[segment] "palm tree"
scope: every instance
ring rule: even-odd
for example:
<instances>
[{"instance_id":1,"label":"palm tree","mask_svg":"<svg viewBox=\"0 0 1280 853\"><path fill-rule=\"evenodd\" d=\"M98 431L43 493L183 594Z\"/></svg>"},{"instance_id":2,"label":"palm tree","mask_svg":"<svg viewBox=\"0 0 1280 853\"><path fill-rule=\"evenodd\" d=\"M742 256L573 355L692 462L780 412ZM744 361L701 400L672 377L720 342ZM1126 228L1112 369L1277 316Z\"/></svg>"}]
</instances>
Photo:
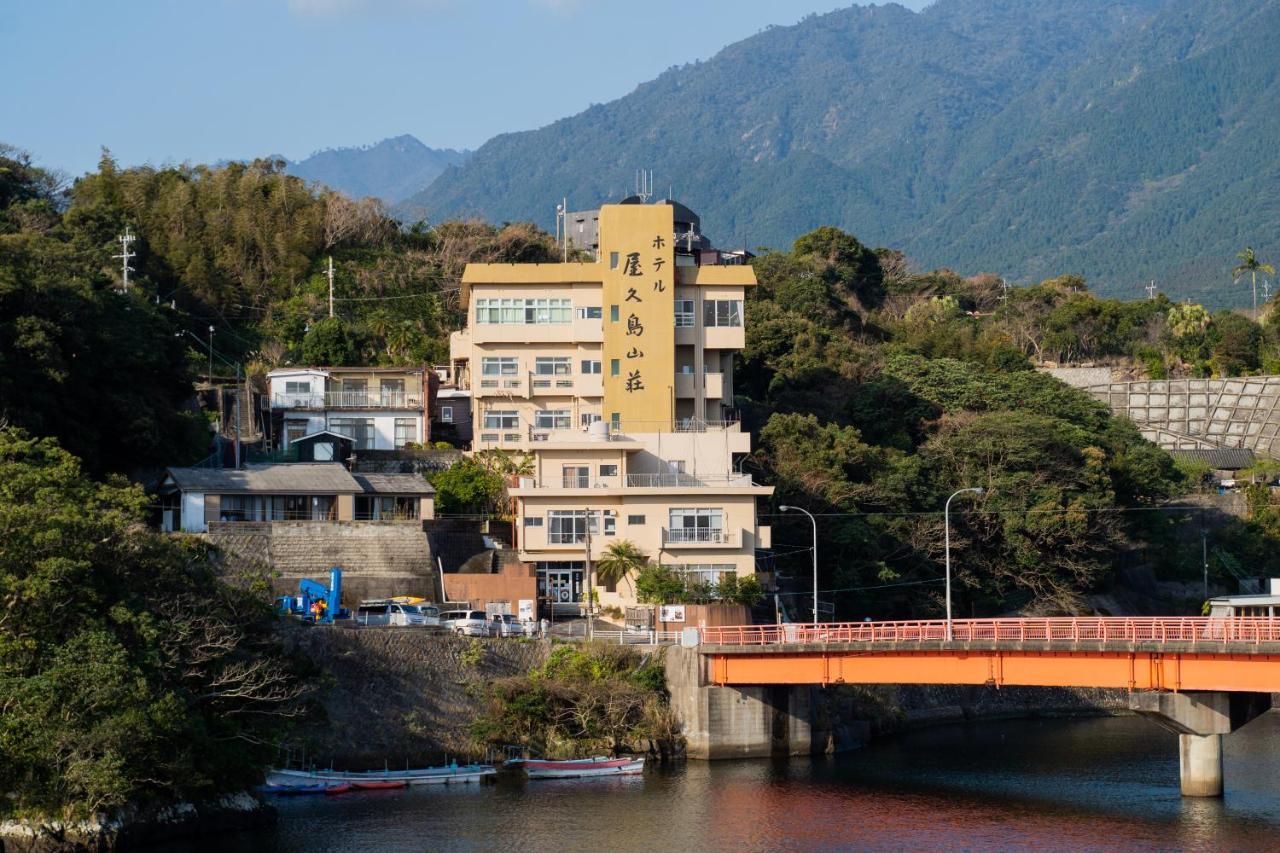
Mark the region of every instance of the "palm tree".
<instances>
[{"instance_id":1,"label":"palm tree","mask_svg":"<svg viewBox=\"0 0 1280 853\"><path fill-rule=\"evenodd\" d=\"M626 579L633 592L634 588L629 576L642 570L649 562L648 558L632 541L620 540L610 544L597 562L596 567L598 580L605 585L615 585L621 580Z\"/></svg>"},{"instance_id":2,"label":"palm tree","mask_svg":"<svg viewBox=\"0 0 1280 853\"><path fill-rule=\"evenodd\" d=\"M1243 251L1238 253L1237 258L1242 262L1233 269L1233 277L1238 281L1240 277L1246 273L1251 274L1253 294L1253 308L1256 313L1257 307L1257 294L1256 277L1259 272L1269 275L1275 276L1275 269L1272 264L1260 262L1257 258L1254 249L1250 246Z\"/></svg>"}]
</instances>

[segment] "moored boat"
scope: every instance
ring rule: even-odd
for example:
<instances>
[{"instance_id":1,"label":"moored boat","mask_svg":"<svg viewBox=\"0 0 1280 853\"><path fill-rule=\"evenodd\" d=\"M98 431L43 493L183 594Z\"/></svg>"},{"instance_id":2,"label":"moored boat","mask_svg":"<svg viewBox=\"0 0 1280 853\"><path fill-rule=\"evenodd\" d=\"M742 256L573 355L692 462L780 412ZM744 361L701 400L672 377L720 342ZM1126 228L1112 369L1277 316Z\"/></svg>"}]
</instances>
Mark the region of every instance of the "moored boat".
<instances>
[{"instance_id":1,"label":"moored boat","mask_svg":"<svg viewBox=\"0 0 1280 853\"><path fill-rule=\"evenodd\" d=\"M401 789L407 787L409 783L405 780L402 779L398 780L384 780L354 781L350 786L357 790L380 790Z\"/></svg>"},{"instance_id":2,"label":"moored boat","mask_svg":"<svg viewBox=\"0 0 1280 853\"><path fill-rule=\"evenodd\" d=\"M611 758L604 755L587 759L563 760L518 759L507 763L524 771L530 779L564 778L576 778L600 776L631 775L644 773L645 758Z\"/></svg>"},{"instance_id":3,"label":"moored boat","mask_svg":"<svg viewBox=\"0 0 1280 853\"><path fill-rule=\"evenodd\" d=\"M258 787L258 793L285 796L342 793L350 789L350 785L338 785L325 783L317 784L270 784ZM332 790L340 787L344 790Z\"/></svg>"},{"instance_id":4,"label":"moored boat","mask_svg":"<svg viewBox=\"0 0 1280 853\"><path fill-rule=\"evenodd\" d=\"M350 771L324 770L275 769L268 771L266 781L269 786L292 786L314 784L349 784L387 782L402 782L406 785L443 784L457 784L483 781L496 775L496 769L490 765L474 764L462 765L452 764L440 767L356 772Z\"/></svg>"}]
</instances>

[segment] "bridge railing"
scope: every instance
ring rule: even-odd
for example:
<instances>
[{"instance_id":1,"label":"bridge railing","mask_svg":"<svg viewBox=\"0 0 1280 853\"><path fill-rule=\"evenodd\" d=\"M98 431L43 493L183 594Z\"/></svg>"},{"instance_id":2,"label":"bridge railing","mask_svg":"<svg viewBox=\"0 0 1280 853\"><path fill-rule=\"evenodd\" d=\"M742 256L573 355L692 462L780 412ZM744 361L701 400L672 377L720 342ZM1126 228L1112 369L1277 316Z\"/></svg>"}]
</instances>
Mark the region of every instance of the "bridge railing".
<instances>
[{"instance_id":1,"label":"bridge railing","mask_svg":"<svg viewBox=\"0 0 1280 853\"><path fill-rule=\"evenodd\" d=\"M954 620L950 639L955 642L1132 642L1155 643L1215 642L1226 643L1280 643L1280 618L1254 617L1211 618L1207 617L1065 617L1054 618ZM940 620L917 621L721 626L701 628L701 642L705 644L742 646L784 644L876 643L909 644L947 640L947 622Z\"/></svg>"}]
</instances>

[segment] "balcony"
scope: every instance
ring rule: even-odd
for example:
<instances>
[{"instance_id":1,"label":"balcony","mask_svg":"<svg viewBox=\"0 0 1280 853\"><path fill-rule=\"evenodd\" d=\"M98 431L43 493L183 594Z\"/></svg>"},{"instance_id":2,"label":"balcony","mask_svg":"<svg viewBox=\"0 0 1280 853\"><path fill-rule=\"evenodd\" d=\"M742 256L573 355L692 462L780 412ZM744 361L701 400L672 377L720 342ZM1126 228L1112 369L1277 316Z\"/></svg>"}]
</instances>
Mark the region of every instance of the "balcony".
<instances>
[{"instance_id":1,"label":"balcony","mask_svg":"<svg viewBox=\"0 0 1280 853\"><path fill-rule=\"evenodd\" d=\"M692 373L676 373L675 378L675 391L676 397L682 399L695 398L701 396L713 399L722 398L724 394L724 378L721 372L705 372L701 375L702 381L702 387L700 392L698 386L698 374Z\"/></svg>"},{"instance_id":2,"label":"balcony","mask_svg":"<svg viewBox=\"0 0 1280 853\"><path fill-rule=\"evenodd\" d=\"M716 548L737 547L740 538L737 531L731 531L720 528L664 528L662 532L663 546L679 548L700 547Z\"/></svg>"},{"instance_id":3,"label":"balcony","mask_svg":"<svg viewBox=\"0 0 1280 853\"><path fill-rule=\"evenodd\" d=\"M339 391L312 394L278 393L273 396L272 401L273 409L300 409L321 411L343 409L386 409L419 410L424 406L421 394L409 392L382 392Z\"/></svg>"},{"instance_id":4,"label":"balcony","mask_svg":"<svg viewBox=\"0 0 1280 853\"><path fill-rule=\"evenodd\" d=\"M697 476L674 473L642 473L608 477L597 477L586 475L564 474L542 478L521 477L516 490L522 493L533 491L573 489L677 489L685 490L700 489L720 490L742 488L759 488L748 474L739 474Z\"/></svg>"}]
</instances>

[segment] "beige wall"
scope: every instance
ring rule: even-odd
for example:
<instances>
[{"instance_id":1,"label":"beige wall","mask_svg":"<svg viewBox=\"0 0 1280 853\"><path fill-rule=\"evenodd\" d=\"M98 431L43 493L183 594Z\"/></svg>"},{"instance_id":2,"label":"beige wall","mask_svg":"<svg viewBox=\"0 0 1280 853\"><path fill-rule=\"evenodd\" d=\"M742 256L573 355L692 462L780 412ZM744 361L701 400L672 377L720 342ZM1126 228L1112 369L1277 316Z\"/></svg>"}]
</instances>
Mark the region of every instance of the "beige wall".
<instances>
[{"instance_id":1,"label":"beige wall","mask_svg":"<svg viewBox=\"0 0 1280 853\"><path fill-rule=\"evenodd\" d=\"M339 494L336 501L337 520L342 521L350 521L354 519L354 495L348 494Z\"/></svg>"}]
</instances>

